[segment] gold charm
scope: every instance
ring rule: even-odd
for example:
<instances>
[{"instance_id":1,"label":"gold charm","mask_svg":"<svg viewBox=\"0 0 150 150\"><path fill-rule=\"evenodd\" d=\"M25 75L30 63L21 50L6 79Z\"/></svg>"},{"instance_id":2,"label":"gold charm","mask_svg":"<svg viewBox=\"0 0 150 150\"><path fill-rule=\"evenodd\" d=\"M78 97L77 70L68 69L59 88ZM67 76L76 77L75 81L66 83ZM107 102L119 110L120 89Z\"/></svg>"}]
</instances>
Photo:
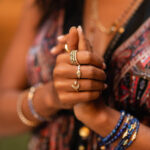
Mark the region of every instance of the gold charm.
<instances>
[{"instance_id":1,"label":"gold charm","mask_svg":"<svg viewBox=\"0 0 150 150\"><path fill-rule=\"evenodd\" d=\"M80 84L79 85L78 81L75 81L73 85L72 83L72 88L77 92L79 92Z\"/></svg>"},{"instance_id":2,"label":"gold charm","mask_svg":"<svg viewBox=\"0 0 150 150\"><path fill-rule=\"evenodd\" d=\"M81 144L78 148L78 150L85 150L85 147L82 145Z\"/></svg>"},{"instance_id":3,"label":"gold charm","mask_svg":"<svg viewBox=\"0 0 150 150\"><path fill-rule=\"evenodd\" d=\"M79 135L84 139L87 139L90 134L90 132L89 128L88 128L84 126L82 127L81 127L79 131Z\"/></svg>"},{"instance_id":4,"label":"gold charm","mask_svg":"<svg viewBox=\"0 0 150 150\"><path fill-rule=\"evenodd\" d=\"M101 150L106 150L106 147L105 146L101 146L100 149Z\"/></svg>"}]
</instances>

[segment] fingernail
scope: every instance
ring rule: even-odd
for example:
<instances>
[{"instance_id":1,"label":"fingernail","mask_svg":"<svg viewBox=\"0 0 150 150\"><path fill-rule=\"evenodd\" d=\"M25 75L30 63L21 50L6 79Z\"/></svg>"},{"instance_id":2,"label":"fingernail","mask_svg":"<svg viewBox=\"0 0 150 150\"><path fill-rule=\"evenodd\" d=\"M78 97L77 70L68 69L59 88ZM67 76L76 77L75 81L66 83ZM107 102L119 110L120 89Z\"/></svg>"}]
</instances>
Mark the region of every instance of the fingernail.
<instances>
[{"instance_id":1,"label":"fingernail","mask_svg":"<svg viewBox=\"0 0 150 150\"><path fill-rule=\"evenodd\" d=\"M105 89L109 86L107 84L104 84L104 89Z\"/></svg>"},{"instance_id":2,"label":"fingernail","mask_svg":"<svg viewBox=\"0 0 150 150\"><path fill-rule=\"evenodd\" d=\"M79 33L82 33L83 31L82 27L80 26L79 25L77 29Z\"/></svg>"},{"instance_id":3,"label":"fingernail","mask_svg":"<svg viewBox=\"0 0 150 150\"><path fill-rule=\"evenodd\" d=\"M57 37L57 40L62 40L64 37L64 35L61 35Z\"/></svg>"},{"instance_id":4,"label":"fingernail","mask_svg":"<svg viewBox=\"0 0 150 150\"><path fill-rule=\"evenodd\" d=\"M103 64L103 69L106 69L106 65L103 61L102 66Z\"/></svg>"},{"instance_id":5,"label":"fingernail","mask_svg":"<svg viewBox=\"0 0 150 150\"><path fill-rule=\"evenodd\" d=\"M57 47L54 47L49 51L53 54L55 54L56 48Z\"/></svg>"}]
</instances>

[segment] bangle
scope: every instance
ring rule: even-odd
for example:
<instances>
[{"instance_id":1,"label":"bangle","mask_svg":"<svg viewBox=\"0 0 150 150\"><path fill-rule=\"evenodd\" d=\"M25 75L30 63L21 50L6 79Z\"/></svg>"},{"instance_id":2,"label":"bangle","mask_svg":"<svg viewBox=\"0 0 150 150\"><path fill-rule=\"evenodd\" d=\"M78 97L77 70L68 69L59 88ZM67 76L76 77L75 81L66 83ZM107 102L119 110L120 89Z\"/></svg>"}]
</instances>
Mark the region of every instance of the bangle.
<instances>
[{"instance_id":1,"label":"bangle","mask_svg":"<svg viewBox=\"0 0 150 150\"><path fill-rule=\"evenodd\" d=\"M34 95L36 91L36 89L42 84L37 84L39 85L30 88L28 95L28 105L31 112L34 117L35 118L40 121L42 122L46 120L45 118L38 114L33 105L33 101Z\"/></svg>"},{"instance_id":2,"label":"bangle","mask_svg":"<svg viewBox=\"0 0 150 150\"><path fill-rule=\"evenodd\" d=\"M24 115L22 109L23 99L22 95L20 95L17 103L17 113L19 118L22 122L24 124L28 126L34 127L37 126L37 123L34 122L27 119Z\"/></svg>"}]
</instances>

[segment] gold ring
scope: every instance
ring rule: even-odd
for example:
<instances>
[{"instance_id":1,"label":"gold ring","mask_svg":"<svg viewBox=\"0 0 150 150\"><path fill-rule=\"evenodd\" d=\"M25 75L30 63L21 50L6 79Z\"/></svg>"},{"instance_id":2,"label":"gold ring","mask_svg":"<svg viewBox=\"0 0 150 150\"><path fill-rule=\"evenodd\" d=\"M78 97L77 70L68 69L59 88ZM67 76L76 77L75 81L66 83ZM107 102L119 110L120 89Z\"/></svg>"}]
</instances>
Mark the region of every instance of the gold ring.
<instances>
[{"instance_id":1,"label":"gold ring","mask_svg":"<svg viewBox=\"0 0 150 150\"><path fill-rule=\"evenodd\" d=\"M77 71L76 75L77 73L77 78L80 79L81 77L81 68L79 64L78 67Z\"/></svg>"},{"instance_id":2,"label":"gold ring","mask_svg":"<svg viewBox=\"0 0 150 150\"><path fill-rule=\"evenodd\" d=\"M70 60L72 65L79 65L79 63L77 59L77 50L72 50L70 53Z\"/></svg>"},{"instance_id":3,"label":"gold ring","mask_svg":"<svg viewBox=\"0 0 150 150\"><path fill-rule=\"evenodd\" d=\"M68 45L66 44L65 43L65 48L66 52L68 52L69 54L70 50L68 49Z\"/></svg>"},{"instance_id":4,"label":"gold ring","mask_svg":"<svg viewBox=\"0 0 150 150\"><path fill-rule=\"evenodd\" d=\"M77 80L72 84L72 88L77 92L79 92L80 85Z\"/></svg>"}]
</instances>

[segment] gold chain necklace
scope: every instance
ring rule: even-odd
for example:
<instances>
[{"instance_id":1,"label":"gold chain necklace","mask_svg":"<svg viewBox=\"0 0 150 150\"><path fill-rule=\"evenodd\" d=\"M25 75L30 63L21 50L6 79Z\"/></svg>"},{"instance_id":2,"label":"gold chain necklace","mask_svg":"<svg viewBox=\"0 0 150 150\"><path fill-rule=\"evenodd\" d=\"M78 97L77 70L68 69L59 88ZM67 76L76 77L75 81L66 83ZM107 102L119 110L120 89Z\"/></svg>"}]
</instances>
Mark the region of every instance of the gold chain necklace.
<instances>
[{"instance_id":1,"label":"gold chain necklace","mask_svg":"<svg viewBox=\"0 0 150 150\"><path fill-rule=\"evenodd\" d=\"M130 4L120 16L116 21L115 20L113 24L112 22L112 25L108 28L107 28L100 22L98 14L98 0L95 0L91 3L93 4L92 6L93 20L100 31L109 35L113 34L114 33L119 32L121 35L125 30L123 26L125 24L126 24L132 15L137 9L139 6L143 1L144 0L133 0ZM129 16L128 19L125 20L125 19L127 16L128 14ZM130 10L131 11L130 16L129 14ZM123 24L120 26L118 25Z\"/></svg>"}]
</instances>

